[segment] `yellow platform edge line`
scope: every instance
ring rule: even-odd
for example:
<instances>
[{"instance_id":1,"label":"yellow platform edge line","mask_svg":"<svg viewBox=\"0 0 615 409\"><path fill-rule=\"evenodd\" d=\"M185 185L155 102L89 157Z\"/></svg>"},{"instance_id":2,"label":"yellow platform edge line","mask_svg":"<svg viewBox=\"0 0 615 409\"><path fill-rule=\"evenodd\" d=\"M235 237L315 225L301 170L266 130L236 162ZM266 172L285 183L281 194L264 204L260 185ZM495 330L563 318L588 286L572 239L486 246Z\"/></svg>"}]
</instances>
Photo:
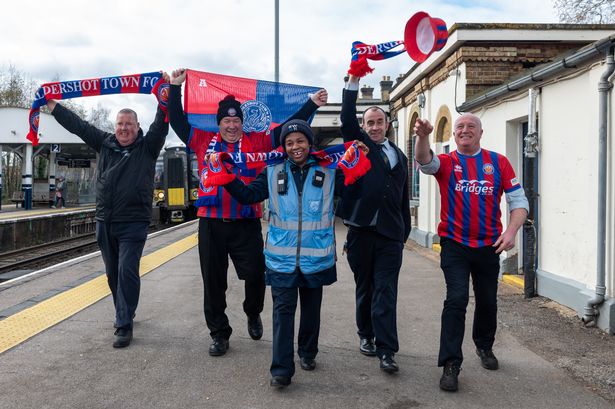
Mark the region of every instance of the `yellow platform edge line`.
<instances>
[{"instance_id":1,"label":"yellow platform edge line","mask_svg":"<svg viewBox=\"0 0 615 409\"><path fill-rule=\"evenodd\" d=\"M41 302L33 306L8 317L0 322L0 354L16 346L37 334L55 325L100 300L110 294L105 274ZM197 235L193 234L177 242L156 251L146 256L142 257L140 265L140 276L143 276L165 263L196 246L198 241Z\"/></svg>"},{"instance_id":2,"label":"yellow platform edge line","mask_svg":"<svg viewBox=\"0 0 615 409\"><path fill-rule=\"evenodd\" d=\"M524 289L524 277L520 275L516 275L504 274L502 276L502 281L507 284L523 289Z\"/></svg>"}]
</instances>

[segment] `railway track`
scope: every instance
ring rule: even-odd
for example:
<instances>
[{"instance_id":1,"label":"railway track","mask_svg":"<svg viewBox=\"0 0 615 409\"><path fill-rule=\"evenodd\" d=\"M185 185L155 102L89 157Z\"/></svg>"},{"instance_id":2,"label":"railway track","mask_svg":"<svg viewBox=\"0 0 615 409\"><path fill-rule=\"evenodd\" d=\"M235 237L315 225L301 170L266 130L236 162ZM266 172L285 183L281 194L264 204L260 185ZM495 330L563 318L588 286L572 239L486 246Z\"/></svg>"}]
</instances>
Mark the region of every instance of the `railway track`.
<instances>
[{"instance_id":1,"label":"railway track","mask_svg":"<svg viewBox=\"0 0 615 409\"><path fill-rule=\"evenodd\" d=\"M6 281L29 273L32 271L44 268L61 262L70 259L99 250L94 233L90 233L67 239L51 242L9 252L0 253L0 282ZM158 225L150 227L150 233L170 227L169 225Z\"/></svg>"}]
</instances>

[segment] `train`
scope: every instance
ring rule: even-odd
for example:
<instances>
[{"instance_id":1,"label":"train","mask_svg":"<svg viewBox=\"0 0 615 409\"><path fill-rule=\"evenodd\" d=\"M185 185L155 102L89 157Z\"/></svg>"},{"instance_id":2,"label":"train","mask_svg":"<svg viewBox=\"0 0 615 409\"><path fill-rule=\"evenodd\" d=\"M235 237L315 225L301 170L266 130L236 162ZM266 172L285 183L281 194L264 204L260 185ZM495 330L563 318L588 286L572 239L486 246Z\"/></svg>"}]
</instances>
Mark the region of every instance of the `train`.
<instances>
[{"instance_id":1,"label":"train","mask_svg":"<svg viewBox=\"0 0 615 409\"><path fill-rule=\"evenodd\" d=\"M156 163L153 200L154 216L159 218L160 222L169 224L185 222L196 218L197 209L194 205L198 197L199 178L198 173L198 165L195 154L182 146L174 146L163 149Z\"/></svg>"}]
</instances>

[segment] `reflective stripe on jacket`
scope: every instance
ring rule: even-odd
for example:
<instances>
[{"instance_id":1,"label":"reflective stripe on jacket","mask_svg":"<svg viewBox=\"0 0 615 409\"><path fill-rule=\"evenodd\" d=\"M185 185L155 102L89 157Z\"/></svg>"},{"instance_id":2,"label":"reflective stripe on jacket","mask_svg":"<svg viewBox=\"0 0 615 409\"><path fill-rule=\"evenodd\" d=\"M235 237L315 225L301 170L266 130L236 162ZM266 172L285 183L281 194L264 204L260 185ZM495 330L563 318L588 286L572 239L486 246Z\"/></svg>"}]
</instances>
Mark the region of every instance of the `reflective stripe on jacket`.
<instances>
[{"instance_id":1,"label":"reflective stripe on jacket","mask_svg":"<svg viewBox=\"0 0 615 409\"><path fill-rule=\"evenodd\" d=\"M304 274L316 273L331 267L335 262L335 251L333 201L335 175L335 171L318 166L310 166L301 194L297 191L297 187L291 173L289 162L285 162L268 169L268 177L270 217L269 228L265 249L266 264L269 269L282 273L292 273L298 266ZM278 193L278 174L284 171L287 173L287 192L283 194ZM315 171L322 171L325 176L322 186L315 186L313 182Z\"/></svg>"}]
</instances>

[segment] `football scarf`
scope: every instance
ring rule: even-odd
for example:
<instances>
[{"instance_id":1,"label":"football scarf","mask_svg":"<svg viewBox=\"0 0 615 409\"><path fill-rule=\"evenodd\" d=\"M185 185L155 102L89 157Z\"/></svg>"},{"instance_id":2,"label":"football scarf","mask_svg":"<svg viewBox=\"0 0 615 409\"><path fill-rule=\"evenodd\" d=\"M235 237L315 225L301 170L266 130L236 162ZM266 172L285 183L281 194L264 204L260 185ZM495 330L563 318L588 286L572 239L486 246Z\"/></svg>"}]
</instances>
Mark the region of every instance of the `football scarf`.
<instances>
[{"instance_id":1,"label":"football scarf","mask_svg":"<svg viewBox=\"0 0 615 409\"><path fill-rule=\"evenodd\" d=\"M381 60L390 58L396 56L405 51L405 49L394 51L391 50L403 44L403 41L394 41L373 45L365 44L359 41L355 41L352 45L351 53L352 57L348 74L359 77L363 77L369 73L373 72L373 69L368 64L367 59L376 60Z\"/></svg>"},{"instance_id":2,"label":"football scarf","mask_svg":"<svg viewBox=\"0 0 615 409\"><path fill-rule=\"evenodd\" d=\"M250 169L278 164L289 158L281 146L276 149L270 152L254 153L244 153L240 152L232 153L222 152L209 155L209 159L207 163L207 172L204 172L202 183L205 187L221 186L229 183L237 176L233 173L229 173L223 162L227 162L240 169ZM371 163L355 142L347 142L343 144L333 146L320 151L309 152L317 161L320 166L331 168L340 168L344 174L344 184L348 185L353 183L368 172L371 167Z\"/></svg>"},{"instance_id":3,"label":"football scarf","mask_svg":"<svg viewBox=\"0 0 615 409\"><path fill-rule=\"evenodd\" d=\"M43 84L37 91L29 115L29 131L26 138L31 141L33 146L37 146L39 142L38 135L40 112L40 107L46 104L49 99L59 100L82 97L126 93L154 94L161 109L166 113L169 87L169 83L164 83L161 72L151 72L138 74L57 82Z\"/></svg>"}]
</instances>

